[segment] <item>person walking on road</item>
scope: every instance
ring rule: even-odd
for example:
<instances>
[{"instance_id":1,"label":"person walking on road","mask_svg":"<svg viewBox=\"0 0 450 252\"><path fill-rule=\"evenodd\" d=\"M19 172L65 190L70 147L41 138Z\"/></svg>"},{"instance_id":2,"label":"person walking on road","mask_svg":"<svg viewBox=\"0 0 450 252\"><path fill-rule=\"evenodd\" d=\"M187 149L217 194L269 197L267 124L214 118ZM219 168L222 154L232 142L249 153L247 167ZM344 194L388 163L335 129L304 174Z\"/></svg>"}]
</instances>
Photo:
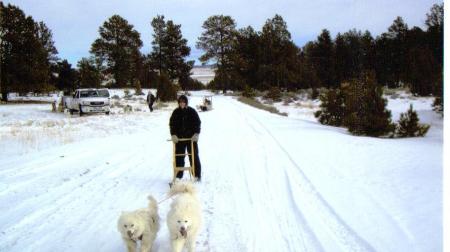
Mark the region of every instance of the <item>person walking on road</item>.
<instances>
[{"instance_id":1,"label":"person walking on road","mask_svg":"<svg viewBox=\"0 0 450 252\"><path fill-rule=\"evenodd\" d=\"M154 111L153 110L153 107L152 107L155 100L155 97L151 91L149 91L147 97L147 102L149 106L150 112Z\"/></svg>"},{"instance_id":2,"label":"person walking on road","mask_svg":"<svg viewBox=\"0 0 450 252\"><path fill-rule=\"evenodd\" d=\"M201 165L199 157L198 144L199 137L201 126L201 122L197 112L193 108L188 106L188 100L185 95L181 95L178 99L178 107L173 112L170 118L170 124L169 122L171 139L175 144L175 154L184 154L185 152L192 153L190 141L178 141L182 138L188 138L192 139L194 148L195 180L200 182L201 178ZM176 167L184 167L184 156L176 156ZM179 171L175 177L181 179L183 176L183 171ZM192 167L192 157L189 155L189 160Z\"/></svg>"}]
</instances>

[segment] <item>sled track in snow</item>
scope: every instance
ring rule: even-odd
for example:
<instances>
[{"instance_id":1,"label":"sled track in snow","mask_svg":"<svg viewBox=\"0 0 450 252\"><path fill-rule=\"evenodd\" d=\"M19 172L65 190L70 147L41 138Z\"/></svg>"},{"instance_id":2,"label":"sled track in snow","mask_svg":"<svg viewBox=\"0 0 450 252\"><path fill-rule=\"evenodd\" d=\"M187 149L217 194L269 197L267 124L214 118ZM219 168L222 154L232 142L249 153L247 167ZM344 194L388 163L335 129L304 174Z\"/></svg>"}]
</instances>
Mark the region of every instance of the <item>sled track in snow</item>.
<instances>
[{"instance_id":1,"label":"sled track in snow","mask_svg":"<svg viewBox=\"0 0 450 252\"><path fill-rule=\"evenodd\" d=\"M294 160L288 152L274 136L267 127L254 116L247 113L245 116L257 123L260 128L268 135L274 144L273 146L277 146L285 155L297 172L293 172L288 170L284 170L287 183L289 185L290 195L297 211L303 213L302 206L307 202L313 213L319 217L322 223L322 227L335 238L342 250L347 251L375 251L371 245L359 236L341 219L331 206L327 203L304 173L298 164ZM298 199L303 199L300 203ZM297 197L293 197L293 195L297 195Z\"/></svg>"}]
</instances>

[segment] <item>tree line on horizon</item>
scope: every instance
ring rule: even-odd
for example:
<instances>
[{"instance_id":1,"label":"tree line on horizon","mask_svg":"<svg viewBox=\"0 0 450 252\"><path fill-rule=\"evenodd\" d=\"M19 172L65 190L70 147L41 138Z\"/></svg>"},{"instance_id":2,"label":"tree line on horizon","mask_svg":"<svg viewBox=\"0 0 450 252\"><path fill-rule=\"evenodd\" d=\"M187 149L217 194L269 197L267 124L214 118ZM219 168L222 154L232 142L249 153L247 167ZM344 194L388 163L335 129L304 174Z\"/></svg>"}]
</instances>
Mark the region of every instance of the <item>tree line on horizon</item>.
<instances>
[{"instance_id":1,"label":"tree line on horizon","mask_svg":"<svg viewBox=\"0 0 450 252\"><path fill-rule=\"evenodd\" d=\"M434 4L426 15L425 30L419 27L409 28L400 16L396 18L386 32L374 38L369 31L350 30L332 37L327 29L323 29L317 39L299 48L293 41L286 23L279 14L267 20L259 32L250 26L238 29L232 16L217 15L209 17L202 25L203 31L195 46L204 52L199 61L216 65L215 79L208 85L209 89L224 90L244 90L248 89L267 90L273 88L283 90L337 88L343 83L359 77L362 72L372 72L377 85L393 88L408 87L415 95L433 95L443 100L443 4ZM114 14L99 27L99 36L92 44L90 50L91 56L80 60L75 68L66 60L58 58L51 31L43 22L36 22L18 7L10 4L6 6L0 1L0 33L1 37L0 72L0 91L5 101L7 92L46 92L54 89L68 91L81 87L98 87L102 85L113 88L156 88L167 91L167 100L173 99L177 89L202 89L202 84L189 77L194 62L186 60L191 50L181 32L181 26L159 14L150 24L153 30L152 51L144 55L140 50L143 44L138 31L126 19Z\"/></svg>"}]
</instances>

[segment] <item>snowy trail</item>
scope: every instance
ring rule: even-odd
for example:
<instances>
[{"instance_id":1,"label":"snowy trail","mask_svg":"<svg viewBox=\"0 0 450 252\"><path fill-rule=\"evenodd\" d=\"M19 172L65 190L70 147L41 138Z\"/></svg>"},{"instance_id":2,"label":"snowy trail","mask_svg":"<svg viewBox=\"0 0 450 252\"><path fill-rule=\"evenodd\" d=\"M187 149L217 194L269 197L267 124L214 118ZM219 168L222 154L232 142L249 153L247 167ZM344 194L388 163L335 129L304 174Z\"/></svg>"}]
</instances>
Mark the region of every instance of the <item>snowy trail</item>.
<instances>
[{"instance_id":1,"label":"snowy trail","mask_svg":"<svg viewBox=\"0 0 450 252\"><path fill-rule=\"evenodd\" d=\"M356 234L335 214L333 210L323 199L290 156L269 130L254 116L255 112L244 110L242 105L233 103L234 106L221 106L239 111L239 116L234 115L229 119L239 118L243 125L238 125L242 133L239 138L245 139L249 143L247 154L241 146L238 151L252 157L249 160L262 160L261 164L249 163L244 167L239 168L247 171L243 178L255 186L247 188L248 193L257 199L249 201L253 203L252 209L259 209L257 215L259 223L264 223L268 216L275 217L270 226L261 229L268 232L263 235L258 235L258 240L253 242L253 247L248 247L246 251L273 251L280 247L303 247L305 251L321 251L326 244L327 251L339 247L344 251L373 251L370 245ZM295 203L296 215L283 213L279 207L289 205L290 201ZM291 233L295 229L283 227L282 223L299 223L297 232ZM316 234L308 224L314 219L320 219L321 225L316 225ZM274 248L268 248L264 241L271 239ZM241 155L241 162L245 163L247 158ZM290 230L288 238L283 230ZM276 208L263 210L263 208L277 206ZM323 245L317 240L319 235ZM328 234L324 234L323 230L328 230ZM232 113L219 113L223 115ZM273 241L281 241L279 244ZM246 217L251 217L253 213Z\"/></svg>"},{"instance_id":2,"label":"snowy trail","mask_svg":"<svg viewBox=\"0 0 450 252\"><path fill-rule=\"evenodd\" d=\"M359 138L348 135L345 130L322 126L316 123L274 115L242 104L231 97L215 96L213 100L214 110L199 114L202 122L199 145L203 181L197 185L203 211L203 226L197 242L197 251L438 251L441 245L436 242L442 239L438 232L442 229L441 190L442 182L440 178L442 146L436 145L436 131L430 141ZM113 129L104 134L22 155L0 158L0 251L126 251L116 229L116 221L122 211L145 207L147 194L152 194L159 201L164 199L172 176L172 143L165 141L169 138L168 121L173 107L168 107L151 114L124 116L69 118L75 125L111 125ZM162 221L153 252L169 252L168 232L165 222L171 200L159 203L159 213ZM201 96L190 97L190 106L200 103ZM425 148L432 154L420 159L416 158ZM433 231L439 235L426 239L421 239ZM405 157L401 160L391 158L392 154ZM417 195L429 195L430 201L426 198L418 198Z\"/></svg>"},{"instance_id":3,"label":"snowy trail","mask_svg":"<svg viewBox=\"0 0 450 252\"><path fill-rule=\"evenodd\" d=\"M208 146L209 153L206 157L211 160L215 160L215 164L208 164L204 173L207 181L211 180L212 190L217 190L209 193L214 196L215 211L212 219L218 218L222 220L218 225L229 225L228 234L223 234L223 228L216 228L221 229L222 234L216 234L224 241L214 246L226 250L226 246L235 246L229 243L230 240L237 240L231 235L238 235L243 244L238 249L231 247L232 251L275 251L281 247L292 248L302 248L306 251L322 251L320 244L307 226L303 216L293 213L290 209L291 200L286 192L287 188L284 179L284 174L277 172L274 160L270 157L271 151L267 149L267 143L261 142L260 132L249 124L251 119L240 112L240 108L230 104L230 99L215 99L218 109L212 114L210 122L216 124L211 127L215 132L203 132L204 146ZM219 128L222 122L233 122L223 127ZM223 215L227 215L227 223L223 223ZM202 118L204 124L208 124L209 121ZM214 230L216 223L212 222L212 229ZM240 146L237 148L229 148L232 146ZM229 132L223 135L219 132ZM232 104L237 102L231 100Z\"/></svg>"}]
</instances>

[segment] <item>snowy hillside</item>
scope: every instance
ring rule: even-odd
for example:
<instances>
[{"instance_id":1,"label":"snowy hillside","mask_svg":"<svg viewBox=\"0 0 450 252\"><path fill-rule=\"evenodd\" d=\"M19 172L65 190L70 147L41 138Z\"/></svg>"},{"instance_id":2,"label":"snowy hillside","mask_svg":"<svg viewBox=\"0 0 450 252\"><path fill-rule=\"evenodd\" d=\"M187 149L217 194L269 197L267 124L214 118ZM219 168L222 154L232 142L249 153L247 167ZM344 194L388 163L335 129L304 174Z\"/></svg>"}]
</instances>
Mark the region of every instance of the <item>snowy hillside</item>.
<instances>
[{"instance_id":1,"label":"snowy hillside","mask_svg":"<svg viewBox=\"0 0 450 252\"><path fill-rule=\"evenodd\" d=\"M442 153L443 137L442 118L431 110L432 98L419 98L389 99L389 107L393 112L394 121L412 102L422 121L431 124L430 132L423 138L385 139L352 136L344 129L320 125L313 118L314 102L310 101L309 106L275 104L280 111L289 113L288 117L279 116L242 104L232 97L216 95L213 99L213 111L199 113L202 124L199 145L204 180L198 186L202 204L203 224L197 244L200 251L442 251ZM126 251L115 225L121 211L145 207L147 194L151 194L159 201L164 199L172 176L172 144L166 141L169 137L168 121L175 104L159 108L150 114L143 100L138 98L131 101L134 112L123 113L120 97L112 115L80 116L51 112L48 104L0 105L0 239L0 251ZM163 223L153 251L169 252L169 237L165 222L170 199L159 204L159 212ZM194 92L189 101L191 106L199 104L204 92Z\"/></svg>"}]
</instances>

